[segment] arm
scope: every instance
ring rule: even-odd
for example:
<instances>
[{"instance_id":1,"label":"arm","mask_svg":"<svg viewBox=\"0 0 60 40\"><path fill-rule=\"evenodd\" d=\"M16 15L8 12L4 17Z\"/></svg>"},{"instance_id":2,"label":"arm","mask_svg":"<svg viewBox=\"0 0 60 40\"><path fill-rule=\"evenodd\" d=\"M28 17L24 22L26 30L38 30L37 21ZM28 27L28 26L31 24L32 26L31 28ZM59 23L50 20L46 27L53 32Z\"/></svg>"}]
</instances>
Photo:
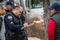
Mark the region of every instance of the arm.
<instances>
[{"instance_id":1,"label":"arm","mask_svg":"<svg viewBox=\"0 0 60 40\"><path fill-rule=\"evenodd\" d=\"M50 40L54 40L54 35L56 24L56 23L51 17L48 22L48 27L47 31L48 33L48 39Z\"/></svg>"},{"instance_id":2,"label":"arm","mask_svg":"<svg viewBox=\"0 0 60 40\"><path fill-rule=\"evenodd\" d=\"M7 16L4 18L5 22L11 30L18 30L19 29L20 30L23 25L19 25L19 24L16 25L13 21L13 17L11 15L9 19L9 16Z\"/></svg>"}]
</instances>

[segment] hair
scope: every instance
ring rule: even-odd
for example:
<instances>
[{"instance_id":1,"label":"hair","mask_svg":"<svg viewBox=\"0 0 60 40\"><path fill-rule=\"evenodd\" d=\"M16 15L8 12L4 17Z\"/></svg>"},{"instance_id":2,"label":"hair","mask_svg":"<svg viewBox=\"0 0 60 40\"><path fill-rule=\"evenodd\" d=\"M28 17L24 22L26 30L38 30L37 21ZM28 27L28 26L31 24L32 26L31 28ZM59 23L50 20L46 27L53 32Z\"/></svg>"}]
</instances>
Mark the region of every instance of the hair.
<instances>
[{"instance_id":1,"label":"hair","mask_svg":"<svg viewBox=\"0 0 60 40\"><path fill-rule=\"evenodd\" d=\"M13 9L15 9L19 7L20 6L14 6Z\"/></svg>"}]
</instances>

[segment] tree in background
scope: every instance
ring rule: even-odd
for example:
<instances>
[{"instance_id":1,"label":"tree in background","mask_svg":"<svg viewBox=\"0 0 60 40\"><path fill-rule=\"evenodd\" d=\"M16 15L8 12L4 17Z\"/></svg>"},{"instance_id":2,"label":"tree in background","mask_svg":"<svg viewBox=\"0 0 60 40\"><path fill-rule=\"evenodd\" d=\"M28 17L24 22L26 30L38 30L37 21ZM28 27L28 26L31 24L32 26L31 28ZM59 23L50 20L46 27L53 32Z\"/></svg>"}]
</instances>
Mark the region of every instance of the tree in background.
<instances>
[{"instance_id":1,"label":"tree in background","mask_svg":"<svg viewBox=\"0 0 60 40\"><path fill-rule=\"evenodd\" d=\"M44 12L44 16L45 26L47 23L47 21L50 15L49 14L48 7L50 4L50 0L43 0Z\"/></svg>"},{"instance_id":2,"label":"tree in background","mask_svg":"<svg viewBox=\"0 0 60 40\"><path fill-rule=\"evenodd\" d=\"M48 35L46 31L47 27L47 23L50 16L48 9L48 7L50 4L50 0L43 0L44 12L44 17L45 29L45 40L48 40L48 36L46 35Z\"/></svg>"}]
</instances>

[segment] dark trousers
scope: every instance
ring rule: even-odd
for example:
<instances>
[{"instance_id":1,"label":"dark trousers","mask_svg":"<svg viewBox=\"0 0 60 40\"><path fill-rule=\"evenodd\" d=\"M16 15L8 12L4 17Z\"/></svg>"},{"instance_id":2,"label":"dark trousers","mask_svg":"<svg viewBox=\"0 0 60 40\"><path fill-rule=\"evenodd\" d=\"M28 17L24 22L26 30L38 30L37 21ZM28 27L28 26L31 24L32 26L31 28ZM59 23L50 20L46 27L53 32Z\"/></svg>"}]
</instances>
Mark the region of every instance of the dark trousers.
<instances>
[{"instance_id":1,"label":"dark trousers","mask_svg":"<svg viewBox=\"0 0 60 40\"><path fill-rule=\"evenodd\" d=\"M10 32L6 32L5 36L6 38L6 40L28 40L27 37L26 33L23 31L22 32L16 33Z\"/></svg>"}]
</instances>

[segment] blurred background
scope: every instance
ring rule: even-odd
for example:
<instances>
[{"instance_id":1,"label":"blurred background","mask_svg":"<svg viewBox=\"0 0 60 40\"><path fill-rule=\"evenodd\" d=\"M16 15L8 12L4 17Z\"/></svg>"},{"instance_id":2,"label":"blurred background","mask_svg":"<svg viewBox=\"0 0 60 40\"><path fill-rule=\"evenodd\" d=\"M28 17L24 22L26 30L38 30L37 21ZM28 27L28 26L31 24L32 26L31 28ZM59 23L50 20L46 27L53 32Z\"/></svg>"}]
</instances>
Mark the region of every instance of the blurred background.
<instances>
[{"instance_id":1,"label":"blurred background","mask_svg":"<svg viewBox=\"0 0 60 40\"><path fill-rule=\"evenodd\" d=\"M27 31L28 35L28 37L32 38L30 37L34 38L33 37L43 40L47 40L48 39L46 31L47 27L47 22L50 16L49 12L50 13L48 10L48 6L54 3L55 2L60 3L60 0L0 0L0 4L2 4L4 8L6 2L8 1L12 1L14 4L18 4L23 6L24 10L24 15L26 19L26 22L30 23L29 24L33 23L34 20L37 20L41 23L35 23L31 26L29 27Z\"/></svg>"}]
</instances>

